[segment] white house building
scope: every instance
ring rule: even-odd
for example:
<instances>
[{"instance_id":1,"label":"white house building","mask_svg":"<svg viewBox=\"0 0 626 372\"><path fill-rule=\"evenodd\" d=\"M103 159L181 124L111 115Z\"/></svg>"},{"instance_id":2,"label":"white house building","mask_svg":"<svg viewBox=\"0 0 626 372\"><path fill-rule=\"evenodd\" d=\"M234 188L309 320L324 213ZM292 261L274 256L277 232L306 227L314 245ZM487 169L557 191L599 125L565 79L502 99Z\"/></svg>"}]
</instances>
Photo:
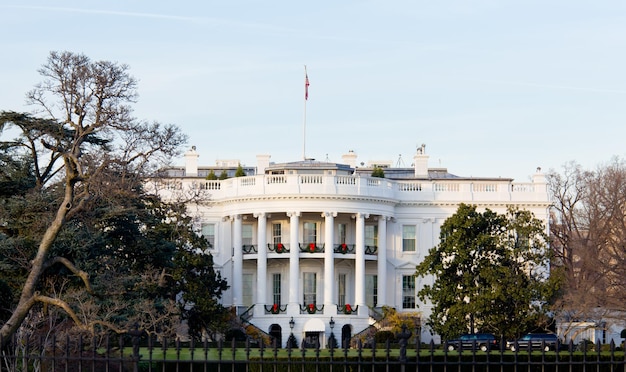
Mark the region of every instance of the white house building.
<instances>
[{"instance_id":1,"label":"white house building","mask_svg":"<svg viewBox=\"0 0 626 372\"><path fill-rule=\"evenodd\" d=\"M277 164L271 163L269 155L258 155L256 167L241 167L247 176L233 177L239 164L237 160L218 161L215 166L198 166L198 154L193 147L185 156L185 166L170 168L158 182L165 197L181 190L203 190L209 194L207 203L189 207L210 244L216 268L230 285L222 299L224 305L235 307L242 318L275 337L284 345L292 332L298 341L325 347L332 331L340 344L375 323L382 306L390 306L401 312L419 313L424 320L431 312L431 304L419 302L416 293L429 280L414 277L416 266L438 242L441 224L455 212L461 202L503 213L509 205L532 211L536 217L547 222L549 202L546 180L539 167L529 183L516 183L506 178L459 177L442 168L428 168L428 155L423 146L416 150L411 168L393 167L391 161L357 165L357 155L351 151L342 157L341 163L308 160ZM426 327L420 327L422 341L428 342L434 337ZM232 177L224 180L206 180L211 171L218 176L223 172ZM371 177L374 167L383 169L385 178Z\"/></svg>"}]
</instances>

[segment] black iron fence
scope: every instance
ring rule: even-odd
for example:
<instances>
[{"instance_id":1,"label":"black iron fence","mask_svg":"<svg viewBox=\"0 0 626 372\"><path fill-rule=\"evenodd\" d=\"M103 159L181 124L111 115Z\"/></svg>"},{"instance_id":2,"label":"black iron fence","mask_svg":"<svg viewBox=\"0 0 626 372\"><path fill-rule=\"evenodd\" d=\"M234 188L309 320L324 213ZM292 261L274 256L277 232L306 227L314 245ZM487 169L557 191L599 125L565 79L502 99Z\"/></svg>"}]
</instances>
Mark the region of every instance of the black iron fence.
<instances>
[{"instance_id":1,"label":"black iron fence","mask_svg":"<svg viewBox=\"0 0 626 372\"><path fill-rule=\"evenodd\" d=\"M258 344L254 348L250 342L205 342L200 344L177 342L171 343L137 335L133 336L126 335L115 339L91 340L65 338L61 340L51 337L26 342L14 340L0 352L0 371L63 371L67 372L98 371L155 371L198 372L202 371L235 372L390 372L394 371L441 372L624 372L626 362L623 351L613 345L593 345L589 347L578 348L573 345L562 345L553 351L523 349L514 351L502 349L481 351L476 348L450 351L441 345L416 343L411 345L402 343L371 344L365 347L358 341L353 347L324 349L314 348L280 348L275 345Z\"/></svg>"}]
</instances>

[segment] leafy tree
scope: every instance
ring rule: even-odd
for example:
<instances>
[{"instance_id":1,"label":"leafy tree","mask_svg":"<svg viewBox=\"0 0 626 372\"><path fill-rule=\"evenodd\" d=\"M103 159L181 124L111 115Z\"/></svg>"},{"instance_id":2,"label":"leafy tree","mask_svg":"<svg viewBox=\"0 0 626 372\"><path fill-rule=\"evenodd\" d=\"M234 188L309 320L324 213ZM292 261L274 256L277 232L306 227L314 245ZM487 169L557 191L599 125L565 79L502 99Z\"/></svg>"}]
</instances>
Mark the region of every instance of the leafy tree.
<instances>
[{"instance_id":1,"label":"leafy tree","mask_svg":"<svg viewBox=\"0 0 626 372\"><path fill-rule=\"evenodd\" d=\"M189 336L197 340L202 340L207 335L212 336L216 333L223 333L228 327L228 320L231 314L218 301L223 291L228 288L226 281L222 279L220 275L213 270L213 257L208 251L208 242L202 237L194 233L188 234L190 242L184 249L179 249L174 258L174 268L172 272L172 277L176 284L176 290L180 294L179 305L183 319L187 320Z\"/></svg>"},{"instance_id":2,"label":"leafy tree","mask_svg":"<svg viewBox=\"0 0 626 372\"><path fill-rule=\"evenodd\" d=\"M477 329L511 338L536 327L545 317L547 310L546 302L550 300L555 290L555 282L547 276L549 256L546 245L547 239L543 223L535 218L528 211L509 208L506 214L498 214L488 209L481 213L473 206L461 204L455 214L447 219L441 227L440 244L430 250L428 256L417 267L417 276L434 275L434 284L426 285L418 293L422 300L429 299L434 307L427 323L435 332L448 339L463 333L473 332Z\"/></svg>"},{"instance_id":3,"label":"leafy tree","mask_svg":"<svg viewBox=\"0 0 626 372\"><path fill-rule=\"evenodd\" d=\"M0 180L5 186L0 201L3 205L0 211L0 279L10 290L15 301L8 305L10 314L0 329L2 347L26 320L36 326L35 319L45 322L70 322L80 331L96 332L99 328L123 332L122 325L135 320L162 332L174 332L176 314L186 316L173 299L188 281L197 280L182 272L176 272L175 256L196 253L206 260L200 238L194 233L181 201L164 202L144 188L145 179L153 174L161 161L177 155L186 138L175 126L139 121L131 116L130 104L136 99L136 80L129 75L127 66L105 61L92 62L87 56L65 52L51 52L47 62L39 71L45 80L28 93L28 102L38 107L42 117L12 112L0 112L0 135L10 126L20 131L18 138L0 141L0 162L7 166L0 175ZM201 292L216 295L224 285L219 277L211 277L212 266L206 266L203 271L213 282L207 279L206 286L215 286L216 290Z\"/></svg>"}]
</instances>

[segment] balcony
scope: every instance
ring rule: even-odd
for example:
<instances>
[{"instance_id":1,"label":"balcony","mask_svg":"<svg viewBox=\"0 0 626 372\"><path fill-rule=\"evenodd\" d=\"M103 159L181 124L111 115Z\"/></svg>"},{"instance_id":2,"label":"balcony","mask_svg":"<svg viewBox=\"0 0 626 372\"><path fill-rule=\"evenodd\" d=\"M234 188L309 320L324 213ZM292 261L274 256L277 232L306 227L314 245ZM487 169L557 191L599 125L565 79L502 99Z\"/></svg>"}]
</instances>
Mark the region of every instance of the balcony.
<instances>
[{"instance_id":1,"label":"balcony","mask_svg":"<svg viewBox=\"0 0 626 372\"><path fill-rule=\"evenodd\" d=\"M287 309L287 305L285 305L281 306L280 304L273 303L275 304L270 305L266 305L264 306L265 312L265 314L271 314L278 315L276 314L286 313Z\"/></svg>"},{"instance_id":2,"label":"balcony","mask_svg":"<svg viewBox=\"0 0 626 372\"><path fill-rule=\"evenodd\" d=\"M242 246L243 254L254 254L258 253L257 247L254 245L244 245Z\"/></svg>"},{"instance_id":3,"label":"balcony","mask_svg":"<svg viewBox=\"0 0 626 372\"><path fill-rule=\"evenodd\" d=\"M323 313L324 307L324 305L317 306L316 304L311 303L304 305L300 305L300 314L310 314Z\"/></svg>"},{"instance_id":4,"label":"balcony","mask_svg":"<svg viewBox=\"0 0 626 372\"><path fill-rule=\"evenodd\" d=\"M310 243L306 244L300 243L299 246L300 252L307 253L323 253L324 251L324 245L322 242L321 244L317 243Z\"/></svg>"},{"instance_id":5,"label":"balcony","mask_svg":"<svg viewBox=\"0 0 626 372\"><path fill-rule=\"evenodd\" d=\"M325 243L299 243L298 248L301 253L325 253ZM355 244L347 244L343 243L341 244L336 244L333 248L333 252L337 254L356 254L356 248ZM267 245L267 252L281 254L288 253L291 251L287 243L268 244ZM254 244L248 244L242 246L243 255L258 254L258 246ZM378 246L373 245L365 245L365 255L377 255Z\"/></svg>"},{"instance_id":6,"label":"balcony","mask_svg":"<svg viewBox=\"0 0 626 372\"><path fill-rule=\"evenodd\" d=\"M344 304L346 305L337 305L337 314L353 315L357 315L358 313L358 305L353 307L349 304Z\"/></svg>"},{"instance_id":7,"label":"balcony","mask_svg":"<svg viewBox=\"0 0 626 372\"><path fill-rule=\"evenodd\" d=\"M349 244L343 243L335 246L334 251L334 253L347 254L354 254L355 252L355 245L353 244Z\"/></svg>"},{"instance_id":8,"label":"balcony","mask_svg":"<svg viewBox=\"0 0 626 372\"><path fill-rule=\"evenodd\" d=\"M269 252L273 252L281 254L282 253L286 253L290 252L290 250L287 244L279 243L275 244L267 244L268 250Z\"/></svg>"}]
</instances>

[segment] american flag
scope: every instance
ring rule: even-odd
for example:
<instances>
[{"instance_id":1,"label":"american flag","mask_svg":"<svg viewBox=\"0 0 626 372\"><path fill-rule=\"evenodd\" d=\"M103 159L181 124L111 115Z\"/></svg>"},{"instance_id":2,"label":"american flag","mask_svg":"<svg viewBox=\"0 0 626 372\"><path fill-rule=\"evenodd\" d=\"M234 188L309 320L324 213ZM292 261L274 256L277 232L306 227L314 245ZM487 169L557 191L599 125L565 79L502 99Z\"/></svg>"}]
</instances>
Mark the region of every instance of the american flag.
<instances>
[{"instance_id":1,"label":"american flag","mask_svg":"<svg viewBox=\"0 0 626 372\"><path fill-rule=\"evenodd\" d=\"M308 75L309 74L305 73L305 100L308 100L308 88L310 84L309 83Z\"/></svg>"}]
</instances>

